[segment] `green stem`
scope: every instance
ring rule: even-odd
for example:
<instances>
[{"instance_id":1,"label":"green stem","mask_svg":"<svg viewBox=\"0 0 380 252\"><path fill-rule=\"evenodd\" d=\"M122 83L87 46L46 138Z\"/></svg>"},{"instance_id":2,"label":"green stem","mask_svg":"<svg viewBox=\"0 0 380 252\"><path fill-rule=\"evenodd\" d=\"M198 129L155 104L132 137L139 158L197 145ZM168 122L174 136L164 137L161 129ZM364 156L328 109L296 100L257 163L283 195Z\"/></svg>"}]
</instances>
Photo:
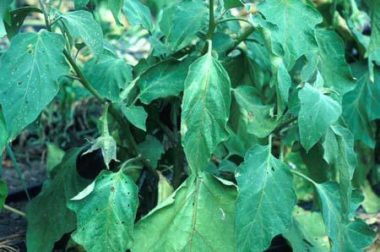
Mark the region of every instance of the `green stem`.
<instances>
[{"instance_id":1,"label":"green stem","mask_svg":"<svg viewBox=\"0 0 380 252\"><path fill-rule=\"evenodd\" d=\"M247 20L243 18L235 17L233 18L228 18L217 21L216 24L220 24L226 22L235 21L239 21L247 23L252 26L252 24Z\"/></svg>"},{"instance_id":2,"label":"green stem","mask_svg":"<svg viewBox=\"0 0 380 252\"><path fill-rule=\"evenodd\" d=\"M5 204L3 205L4 209L19 215L23 217L26 217L26 214L23 212L19 210Z\"/></svg>"},{"instance_id":3,"label":"green stem","mask_svg":"<svg viewBox=\"0 0 380 252\"><path fill-rule=\"evenodd\" d=\"M27 189L27 185L25 181L25 179L22 173L21 168L18 163L14 154L10 146L8 145L7 144L6 149L8 154L11 159L17 174L19 178L22 183L23 189L24 190L26 195L29 201L31 199L29 193Z\"/></svg>"},{"instance_id":4,"label":"green stem","mask_svg":"<svg viewBox=\"0 0 380 252\"><path fill-rule=\"evenodd\" d=\"M211 39L213 34L216 27L215 19L214 14L214 0L209 0L209 26L207 35L207 39Z\"/></svg>"},{"instance_id":5,"label":"green stem","mask_svg":"<svg viewBox=\"0 0 380 252\"><path fill-rule=\"evenodd\" d=\"M51 25L49 19L48 14L46 10L46 8L42 0L39 0L39 3L41 7L41 9L43 13L46 26L47 30L50 31L51 31Z\"/></svg>"},{"instance_id":6,"label":"green stem","mask_svg":"<svg viewBox=\"0 0 380 252\"><path fill-rule=\"evenodd\" d=\"M236 48L238 45L246 39L254 32L255 28L254 26L251 26L241 34L235 41L232 47L232 49Z\"/></svg>"},{"instance_id":7,"label":"green stem","mask_svg":"<svg viewBox=\"0 0 380 252\"><path fill-rule=\"evenodd\" d=\"M314 185L316 184L316 182L307 176L302 173L298 172L299 171L293 170L291 169L290 171L294 174L308 181Z\"/></svg>"}]
</instances>

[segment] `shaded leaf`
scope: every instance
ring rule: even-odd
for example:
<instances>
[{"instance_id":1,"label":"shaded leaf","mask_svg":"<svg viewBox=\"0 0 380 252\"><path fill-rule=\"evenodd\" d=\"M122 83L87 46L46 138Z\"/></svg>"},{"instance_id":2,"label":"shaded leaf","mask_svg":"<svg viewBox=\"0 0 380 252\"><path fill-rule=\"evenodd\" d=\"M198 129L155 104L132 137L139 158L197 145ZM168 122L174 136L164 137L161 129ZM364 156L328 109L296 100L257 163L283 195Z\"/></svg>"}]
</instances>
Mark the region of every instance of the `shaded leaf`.
<instances>
[{"instance_id":1,"label":"shaded leaf","mask_svg":"<svg viewBox=\"0 0 380 252\"><path fill-rule=\"evenodd\" d=\"M270 116L271 110L273 110L273 106L267 105L262 104L261 99L257 95L255 89L251 86L238 86L234 91L234 96L239 106L239 109L242 115L242 119L243 119L247 126L247 132L253 134L259 138L263 138L269 135L275 128L277 126L277 122L274 118Z\"/></svg>"},{"instance_id":2,"label":"shaded leaf","mask_svg":"<svg viewBox=\"0 0 380 252\"><path fill-rule=\"evenodd\" d=\"M136 127L144 131L146 131L146 120L148 115L147 114L145 110L142 106L138 106L132 105L127 107L125 106L122 107L122 111L128 120L130 122Z\"/></svg>"},{"instance_id":3,"label":"shaded leaf","mask_svg":"<svg viewBox=\"0 0 380 252\"><path fill-rule=\"evenodd\" d=\"M3 208L5 201L8 195L8 190L6 182L2 180L0 180L0 211Z\"/></svg>"},{"instance_id":4,"label":"shaded leaf","mask_svg":"<svg viewBox=\"0 0 380 252\"><path fill-rule=\"evenodd\" d=\"M165 98L171 96L176 96L183 91L185 79L188 71L189 66L192 60L187 59L181 62L175 61L165 61L154 66L150 68L141 75L137 81L137 85L139 86L140 90L139 96L141 101L146 104L150 103L154 100L160 98Z\"/></svg>"},{"instance_id":5,"label":"shaded leaf","mask_svg":"<svg viewBox=\"0 0 380 252\"><path fill-rule=\"evenodd\" d=\"M103 96L114 102L120 101L120 93L121 89L125 88L128 83L132 81L132 70L130 66L123 59L119 59L113 55L103 53L90 61L85 65L84 69L84 73L87 78L90 82L93 87Z\"/></svg>"},{"instance_id":6,"label":"shaded leaf","mask_svg":"<svg viewBox=\"0 0 380 252\"><path fill-rule=\"evenodd\" d=\"M149 161L153 168L156 168L157 166L158 161L160 160L161 156L164 152L164 148L160 141L156 138L150 135L147 135L146 140L141 143L138 145L138 149L141 154L145 158Z\"/></svg>"},{"instance_id":7,"label":"shaded leaf","mask_svg":"<svg viewBox=\"0 0 380 252\"><path fill-rule=\"evenodd\" d=\"M55 242L59 240L64 234L72 231L76 228L75 214L66 207L66 203L79 192L85 188L91 182L80 177L76 170L76 160L82 149L74 149L66 154L61 164L55 169L56 173L55 178L46 183L41 193L28 204L27 211L28 226L27 231L27 245L28 251L35 252L51 252Z\"/></svg>"}]
</instances>

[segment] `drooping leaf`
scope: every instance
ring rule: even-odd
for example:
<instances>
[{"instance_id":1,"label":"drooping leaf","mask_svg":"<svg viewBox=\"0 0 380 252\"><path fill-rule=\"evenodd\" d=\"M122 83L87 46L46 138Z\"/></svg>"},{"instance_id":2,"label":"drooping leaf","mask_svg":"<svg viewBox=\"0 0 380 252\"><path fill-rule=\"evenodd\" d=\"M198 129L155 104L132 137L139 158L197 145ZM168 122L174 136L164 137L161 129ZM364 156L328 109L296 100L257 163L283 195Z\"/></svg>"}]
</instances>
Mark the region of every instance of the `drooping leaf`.
<instances>
[{"instance_id":1,"label":"drooping leaf","mask_svg":"<svg viewBox=\"0 0 380 252\"><path fill-rule=\"evenodd\" d=\"M374 82L371 82L369 75L365 74L358 80L357 85L354 90L351 91L344 96L343 103L343 116L346 121L356 140L360 140L368 146L373 148L375 144L374 135L374 130L371 121L380 118L380 73L379 69L375 67L374 72Z\"/></svg>"},{"instance_id":2,"label":"drooping leaf","mask_svg":"<svg viewBox=\"0 0 380 252\"><path fill-rule=\"evenodd\" d=\"M202 172L198 177L192 176L170 197L165 201L159 205L136 225L135 234L135 242L132 248L132 252L159 251L216 251L225 252L235 251L235 236L234 231L235 213L234 204L236 196L236 189L232 186L228 186L223 184L212 176Z\"/></svg>"},{"instance_id":3,"label":"drooping leaf","mask_svg":"<svg viewBox=\"0 0 380 252\"><path fill-rule=\"evenodd\" d=\"M299 57L309 52L314 46L313 37L316 25L322 22L321 16L314 7L304 1L294 0L268 0L261 2L258 6L258 10L264 15L266 20L277 27L271 31L275 42L279 43L282 45L284 52L284 59L287 66L291 67ZM281 55L281 53L277 51L276 55Z\"/></svg>"},{"instance_id":4,"label":"drooping leaf","mask_svg":"<svg viewBox=\"0 0 380 252\"><path fill-rule=\"evenodd\" d=\"M93 87L103 96L114 102L120 101L120 93L121 89L125 88L128 83L132 80L132 70L130 66L122 59L117 59L114 55L108 54L103 53L90 61L85 65L84 69L84 73L87 78L90 82Z\"/></svg>"},{"instance_id":5,"label":"drooping leaf","mask_svg":"<svg viewBox=\"0 0 380 252\"><path fill-rule=\"evenodd\" d=\"M323 94L322 92L308 84L304 84L306 85L299 91L300 106L300 110L298 118L299 126L299 130L301 143L307 151L317 143L322 136L326 133L328 129L333 123L337 121L342 111L340 104L328 96Z\"/></svg>"},{"instance_id":6,"label":"drooping leaf","mask_svg":"<svg viewBox=\"0 0 380 252\"><path fill-rule=\"evenodd\" d=\"M82 154L84 155L93 152L99 149L101 150L102 155L104 162L108 169L109 169L109 164L110 164L112 160L117 161L117 146L116 142L112 136L110 135L108 127L108 122L107 118L108 114L108 108L107 106L103 115L100 119L101 127L101 135L93 141L92 140L91 146L87 151Z\"/></svg>"},{"instance_id":7,"label":"drooping leaf","mask_svg":"<svg viewBox=\"0 0 380 252\"><path fill-rule=\"evenodd\" d=\"M2 180L0 180L0 211L3 208L5 201L8 195L8 190L6 182Z\"/></svg>"},{"instance_id":8,"label":"drooping leaf","mask_svg":"<svg viewBox=\"0 0 380 252\"><path fill-rule=\"evenodd\" d=\"M2 0L4 1L0 1L0 38L1 38L8 34L7 33L5 27L4 21L6 14L9 10L9 6L12 2L14 0Z\"/></svg>"},{"instance_id":9,"label":"drooping leaf","mask_svg":"<svg viewBox=\"0 0 380 252\"><path fill-rule=\"evenodd\" d=\"M81 39L90 49L94 54L99 54L103 52L103 33L101 27L93 17L93 16L90 12L82 10L70 12L61 15L60 17L64 25L67 29L71 37L75 39Z\"/></svg>"},{"instance_id":10,"label":"drooping leaf","mask_svg":"<svg viewBox=\"0 0 380 252\"><path fill-rule=\"evenodd\" d=\"M152 30L153 26L151 13L148 7L141 3L140 0L125 0L125 2L123 8L129 23L133 26L141 25L144 28L148 30Z\"/></svg>"},{"instance_id":11,"label":"drooping leaf","mask_svg":"<svg viewBox=\"0 0 380 252\"><path fill-rule=\"evenodd\" d=\"M322 207L322 214L326 228L327 233L332 241L332 252L344 251L353 252L358 251L362 251L371 244L375 236L374 232L365 224L360 221L348 222L343 220L341 213L341 202L338 184L331 182L325 182L327 183L320 184L314 183L320 199Z\"/></svg>"},{"instance_id":12,"label":"drooping leaf","mask_svg":"<svg viewBox=\"0 0 380 252\"><path fill-rule=\"evenodd\" d=\"M230 80L225 70L218 60L212 57L210 50L207 54L201 57L190 65L189 71L185 83L185 88L182 106L181 131L183 147L190 167L193 171L200 170L205 168L211 155L219 143L227 139L228 135L225 128L229 115L231 97L230 90Z\"/></svg>"},{"instance_id":13,"label":"drooping leaf","mask_svg":"<svg viewBox=\"0 0 380 252\"><path fill-rule=\"evenodd\" d=\"M158 161L160 160L161 156L164 152L164 148L160 141L156 138L150 135L148 135L144 141L138 145L138 149L142 155L144 157L149 160L149 161L153 168L156 168L157 166Z\"/></svg>"},{"instance_id":14,"label":"drooping leaf","mask_svg":"<svg viewBox=\"0 0 380 252\"><path fill-rule=\"evenodd\" d=\"M249 86L238 86L234 91L234 96L239 106L239 109L242 114L242 118L247 126L247 132L253 134L258 137L261 138L268 136L275 128L277 126L277 122L274 118L269 115L274 106L268 105L264 105L259 98L256 93L253 87Z\"/></svg>"},{"instance_id":15,"label":"drooping leaf","mask_svg":"<svg viewBox=\"0 0 380 252\"><path fill-rule=\"evenodd\" d=\"M239 187L239 194L237 202L237 209L236 224L238 251L263 251L268 248L272 240L275 236L284 232L291 226L292 214L293 208L296 203L296 196L292 187L292 177L286 164L272 156L270 147L257 145L246 152L244 163L239 167L235 176Z\"/></svg>"},{"instance_id":16,"label":"drooping leaf","mask_svg":"<svg viewBox=\"0 0 380 252\"><path fill-rule=\"evenodd\" d=\"M330 246L328 238L325 231L325 227L320 213L306 211L299 207L296 207L293 213L293 221L291 226L283 235L290 243L294 252L302 252L306 251L313 252L324 252L330 250Z\"/></svg>"},{"instance_id":17,"label":"drooping leaf","mask_svg":"<svg viewBox=\"0 0 380 252\"><path fill-rule=\"evenodd\" d=\"M188 59L180 62L176 61L166 61L158 64L149 69L143 73L137 81L137 85L139 86L140 90L139 96L141 101L146 104L150 103L154 100L159 98L163 98L171 96L177 96L184 88L184 84L185 80L191 60Z\"/></svg>"},{"instance_id":18,"label":"drooping leaf","mask_svg":"<svg viewBox=\"0 0 380 252\"><path fill-rule=\"evenodd\" d=\"M83 195L79 194L68 203L68 207L75 212L77 223L77 229L72 235L73 240L81 245L88 251L100 252L105 251L116 252L125 251L130 248L133 240L133 232L134 224L138 203L138 189L133 180L121 170L116 173L108 171L103 171L89 187L92 187Z\"/></svg>"},{"instance_id":19,"label":"drooping leaf","mask_svg":"<svg viewBox=\"0 0 380 252\"><path fill-rule=\"evenodd\" d=\"M342 214L344 218L348 218L349 212L349 208L351 200L351 193L352 189L351 182L356 166L357 162L356 158L356 154L354 150L354 140L353 136L349 130L339 125L334 125L328 130L323 144L324 150L324 158L329 164L334 166L338 174L340 191L341 195L342 205Z\"/></svg>"},{"instance_id":20,"label":"drooping leaf","mask_svg":"<svg viewBox=\"0 0 380 252\"><path fill-rule=\"evenodd\" d=\"M122 111L128 120L130 122L136 127L144 131L146 131L146 120L148 115L147 114L145 110L142 106L138 106L132 105L127 107L125 106L122 107Z\"/></svg>"},{"instance_id":21,"label":"drooping leaf","mask_svg":"<svg viewBox=\"0 0 380 252\"><path fill-rule=\"evenodd\" d=\"M77 157L81 151L80 149L75 149L67 153L62 162L55 170L56 174L53 179L45 184L41 193L28 204L27 211L28 226L27 231L27 245L28 251L35 252L51 252L55 242L59 240L64 234L72 231L76 228L75 214L66 207L66 203L79 192L85 188L91 182L80 177L76 170L76 161Z\"/></svg>"},{"instance_id":22,"label":"drooping leaf","mask_svg":"<svg viewBox=\"0 0 380 252\"><path fill-rule=\"evenodd\" d=\"M192 1L185 1L171 5L163 10L162 18L159 23L160 28L165 36L165 40L172 50L176 51L186 46L195 38L197 33L203 30L207 25L208 9L204 2L200 0L194 0Z\"/></svg>"},{"instance_id":23,"label":"drooping leaf","mask_svg":"<svg viewBox=\"0 0 380 252\"><path fill-rule=\"evenodd\" d=\"M7 37L10 39L14 37L17 33L23 24L23 23L27 16L34 12L41 13L41 10L38 8L30 6L26 6L28 7L23 7L10 11L9 16L9 21L5 22L5 26L7 33Z\"/></svg>"},{"instance_id":24,"label":"drooping leaf","mask_svg":"<svg viewBox=\"0 0 380 252\"><path fill-rule=\"evenodd\" d=\"M2 107L5 121L12 138L17 135L20 131L35 120L41 112L52 100L58 92L59 88L58 81L60 77L68 73L69 68L65 61L63 54L64 40L61 35L43 30L37 33L26 33L15 36L9 49L0 59L0 103Z\"/></svg>"}]
</instances>

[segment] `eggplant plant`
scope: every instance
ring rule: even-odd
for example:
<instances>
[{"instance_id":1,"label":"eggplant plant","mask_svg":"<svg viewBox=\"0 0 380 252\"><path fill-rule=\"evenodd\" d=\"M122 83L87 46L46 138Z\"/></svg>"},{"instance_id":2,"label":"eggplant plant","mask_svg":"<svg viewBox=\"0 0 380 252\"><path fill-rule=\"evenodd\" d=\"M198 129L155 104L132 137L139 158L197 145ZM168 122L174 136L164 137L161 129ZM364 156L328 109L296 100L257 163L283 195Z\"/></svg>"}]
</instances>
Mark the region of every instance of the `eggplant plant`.
<instances>
[{"instance_id":1,"label":"eggplant plant","mask_svg":"<svg viewBox=\"0 0 380 252\"><path fill-rule=\"evenodd\" d=\"M39 119L40 114L62 90L62 82L80 86L98 101L103 111L98 121L98 136L90 144L67 151L61 163L52 170L40 194L31 201L27 208L27 247L30 252L50 252L63 237L69 237L66 248L73 246L89 252L216 251L266 251L275 237L282 236L293 251L363 251L373 243L376 232L356 215L364 199L362 190L369 172L375 167L373 158L376 145L376 120L380 119L380 0L267 0L255 1L223 0L148 0L75 0L72 11L62 11L61 1L40 1L38 6L11 8L12 0L3 0L0 4L0 37L9 36L10 48L0 57L0 150L16 138L27 126ZM110 44L101 18L105 7L112 15L117 27L127 24L149 42L150 52L133 64L126 62L119 50ZM36 32L25 32L19 29L29 13L39 13L44 16L45 26ZM0 189L5 198L6 188L2 182Z\"/></svg>"}]
</instances>

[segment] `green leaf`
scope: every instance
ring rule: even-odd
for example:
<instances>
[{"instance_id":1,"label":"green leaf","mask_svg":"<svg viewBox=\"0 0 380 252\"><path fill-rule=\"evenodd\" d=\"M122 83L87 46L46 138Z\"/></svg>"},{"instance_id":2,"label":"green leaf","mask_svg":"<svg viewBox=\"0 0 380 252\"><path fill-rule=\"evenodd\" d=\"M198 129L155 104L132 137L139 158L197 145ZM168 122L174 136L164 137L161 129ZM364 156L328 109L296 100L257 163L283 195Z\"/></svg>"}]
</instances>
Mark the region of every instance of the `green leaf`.
<instances>
[{"instance_id":1,"label":"green leaf","mask_svg":"<svg viewBox=\"0 0 380 252\"><path fill-rule=\"evenodd\" d=\"M76 160L82 149L74 149L67 154L61 164L55 169L56 174L52 180L45 184L41 193L28 204L27 211L28 226L27 231L27 245L28 251L35 252L51 252L55 242L59 240L64 234L72 231L76 228L75 214L66 207L66 203L79 192L85 188L91 182L80 177L76 170Z\"/></svg>"},{"instance_id":2,"label":"green leaf","mask_svg":"<svg viewBox=\"0 0 380 252\"><path fill-rule=\"evenodd\" d=\"M150 135L147 135L146 140L141 143L138 145L138 149L141 154L145 158L149 161L153 168L156 168L157 166L158 161L160 160L161 156L164 152L164 148L160 141L156 138Z\"/></svg>"},{"instance_id":3,"label":"green leaf","mask_svg":"<svg viewBox=\"0 0 380 252\"><path fill-rule=\"evenodd\" d=\"M74 0L76 10L77 9L85 8L88 3L90 0Z\"/></svg>"},{"instance_id":4,"label":"green leaf","mask_svg":"<svg viewBox=\"0 0 380 252\"><path fill-rule=\"evenodd\" d=\"M374 65L380 66L380 2L378 1L373 0L370 5L371 15L371 36L370 41L367 52L368 56L369 70L370 73L369 77L372 82L374 81Z\"/></svg>"},{"instance_id":5,"label":"green leaf","mask_svg":"<svg viewBox=\"0 0 380 252\"><path fill-rule=\"evenodd\" d=\"M3 114L2 110L0 108L0 151L1 153L7 144L9 140L9 134L5 120Z\"/></svg>"},{"instance_id":6,"label":"green leaf","mask_svg":"<svg viewBox=\"0 0 380 252\"><path fill-rule=\"evenodd\" d=\"M286 164L272 156L270 146L264 146L256 145L247 152L244 159L244 163L239 167L235 176L239 187L239 194L237 202L237 212L236 223L238 251L263 251L268 248L272 240L275 236L284 232L291 226L292 214L293 209L296 203L296 196L292 188L293 182L292 176Z\"/></svg>"},{"instance_id":7,"label":"green leaf","mask_svg":"<svg viewBox=\"0 0 380 252\"><path fill-rule=\"evenodd\" d=\"M52 100L58 92L59 88L58 79L70 71L63 55L64 44L64 40L61 35L52 33L43 30L38 33L28 33L20 34L14 37L10 49L0 58L0 103L2 107L5 121L12 138L14 137L23 129L35 120L42 111Z\"/></svg>"},{"instance_id":8,"label":"green leaf","mask_svg":"<svg viewBox=\"0 0 380 252\"><path fill-rule=\"evenodd\" d=\"M28 7L23 7L10 11L9 16L9 21L5 22L5 26L7 33L7 37L10 39L14 37L17 33L23 24L23 23L27 16L33 13L34 12L38 13L42 13L42 11L38 8L30 6L26 6Z\"/></svg>"},{"instance_id":9,"label":"green leaf","mask_svg":"<svg viewBox=\"0 0 380 252\"><path fill-rule=\"evenodd\" d=\"M343 97L343 95L354 88L356 83L353 77L349 66L346 62L345 57L345 46L342 40L337 33L333 31L324 29L316 29L315 36L318 46L313 53L308 56L310 61L314 61L315 66L318 68L324 80L325 86L330 88L336 91Z\"/></svg>"},{"instance_id":10,"label":"green leaf","mask_svg":"<svg viewBox=\"0 0 380 252\"><path fill-rule=\"evenodd\" d=\"M84 190L84 194L80 193L68 203L68 207L75 212L77 221L77 229L72 235L73 240L84 247L86 251L101 252L105 251L116 252L125 251L130 248L133 240L133 232L134 224L138 203L138 189L131 178L125 175L121 169L119 172L115 173L108 171L103 171L89 187Z\"/></svg>"},{"instance_id":11,"label":"green leaf","mask_svg":"<svg viewBox=\"0 0 380 252\"><path fill-rule=\"evenodd\" d=\"M123 8L129 23L133 26L141 25L144 28L148 30L152 30L153 28L152 20L152 16L150 11L148 7L141 3L140 0L125 0L124 6Z\"/></svg>"},{"instance_id":12,"label":"green leaf","mask_svg":"<svg viewBox=\"0 0 380 252\"><path fill-rule=\"evenodd\" d=\"M165 61L158 64L150 68L141 75L137 81L137 85L139 86L140 90L139 96L141 101L146 104L150 103L154 100L160 98L165 98L171 96L177 96L183 91L185 79L188 71L189 66L192 60L187 59L181 62L175 61Z\"/></svg>"},{"instance_id":13,"label":"green leaf","mask_svg":"<svg viewBox=\"0 0 380 252\"><path fill-rule=\"evenodd\" d=\"M223 184L212 176L202 172L198 177L192 176L170 197L157 207L137 224L135 230L135 242L132 248L132 252L185 251L213 251L228 252L235 251L235 237L234 233L236 189L232 186L228 186Z\"/></svg>"},{"instance_id":14,"label":"green leaf","mask_svg":"<svg viewBox=\"0 0 380 252\"><path fill-rule=\"evenodd\" d=\"M242 2L239 0L222 0L224 9L227 10L233 8L242 7L244 6Z\"/></svg>"},{"instance_id":15,"label":"green leaf","mask_svg":"<svg viewBox=\"0 0 380 252\"><path fill-rule=\"evenodd\" d=\"M81 39L90 49L94 54L99 54L103 52L103 33L101 27L93 17L92 13L82 10L78 10L80 11L75 11L66 13L61 15L60 17L64 25L67 29L70 35L75 39Z\"/></svg>"},{"instance_id":16,"label":"green leaf","mask_svg":"<svg viewBox=\"0 0 380 252\"><path fill-rule=\"evenodd\" d=\"M302 252L306 251L311 252L321 252L330 251L330 246L328 238L325 231L325 228L321 214L316 212L312 212L306 211L299 207L296 207L293 213L293 220L292 225L283 235L290 243L294 252Z\"/></svg>"},{"instance_id":17,"label":"green leaf","mask_svg":"<svg viewBox=\"0 0 380 252\"><path fill-rule=\"evenodd\" d=\"M284 60L287 66L291 67L299 57L309 52L314 46L313 36L316 25L322 22L321 16L315 8L309 4L298 0L267 0L262 2L258 6L258 10L264 15L266 20L276 26L272 31L274 41L282 45L284 53ZM276 55L281 55L279 51Z\"/></svg>"},{"instance_id":18,"label":"green leaf","mask_svg":"<svg viewBox=\"0 0 380 252\"><path fill-rule=\"evenodd\" d=\"M327 131L332 124L337 121L342 111L340 104L322 93L317 89L306 83L304 87L299 91L300 106L300 110L298 118L299 126L300 139L303 146L307 151L311 149Z\"/></svg>"},{"instance_id":19,"label":"green leaf","mask_svg":"<svg viewBox=\"0 0 380 252\"><path fill-rule=\"evenodd\" d=\"M3 208L5 201L8 195L8 190L6 182L2 180L0 180L0 211Z\"/></svg>"},{"instance_id":20,"label":"green leaf","mask_svg":"<svg viewBox=\"0 0 380 252\"><path fill-rule=\"evenodd\" d=\"M125 106L122 107L122 111L125 116L128 120L130 122L136 127L144 131L146 131L146 120L148 115L147 114L145 110L142 106L138 106L132 105L127 107Z\"/></svg>"},{"instance_id":21,"label":"green leaf","mask_svg":"<svg viewBox=\"0 0 380 252\"><path fill-rule=\"evenodd\" d=\"M366 213L372 214L378 213L380 210L380 197L373 191L372 187L368 181L369 180L365 180L363 187L362 185L362 190L365 198L362 205Z\"/></svg>"},{"instance_id":22,"label":"green leaf","mask_svg":"<svg viewBox=\"0 0 380 252\"><path fill-rule=\"evenodd\" d=\"M380 118L380 72L378 68L374 68L374 82L371 82L369 74L365 74L358 80L356 88L345 95L343 101L343 116L354 136L356 140L360 140L368 146L372 148L375 148L374 130L370 121Z\"/></svg>"},{"instance_id":23,"label":"green leaf","mask_svg":"<svg viewBox=\"0 0 380 252\"><path fill-rule=\"evenodd\" d=\"M324 149L324 158L328 163L334 167L338 174L340 191L342 203L342 210L344 218L348 218L351 199L351 195L352 187L351 182L357 164L356 155L354 148L354 139L352 133L347 129L339 125L335 125L330 128L327 132L323 145Z\"/></svg>"},{"instance_id":24,"label":"green leaf","mask_svg":"<svg viewBox=\"0 0 380 252\"><path fill-rule=\"evenodd\" d=\"M119 59L113 55L104 53L91 60L85 65L84 69L84 73L87 78L90 82L93 87L103 96L114 102L120 101L120 93L121 89L125 88L127 84L131 83L132 77L132 69L123 59Z\"/></svg>"},{"instance_id":25,"label":"green leaf","mask_svg":"<svg viewBox=\"0 0 380 252\"><path fill-rule=\"evenodd\" d=\"M230 87L230 80L228 75L223 67L218 60L213 58L210 52L200 58L190 65L189 71L185 83L185 88L182 106L181 129L182 141L187 160L192 171L201 170L205 168L211 155L219 143L223 142L227 139L226 124L229 117L230 104L231 100Z\"/></svg>"},{"instance_id":26,"label":"green leaf","mask_svg":"<svg viewBox=\"0 0 380 252\"><path fill-rule=\"evenodd\" d=\"M48 143L47 146L47 153L46 164L46 168L49 174L52 174L53 169L58 165L60 164L65 154L65 151L64 151L56 145L51 143Z\"/></svg>"},{"instance_id":27,"label":"green leaf","mask_svg":"<svg viewBox=\"0 0 380 252\"><path fill-rule=\"evenodd\" d=\"M159 23L160 28L165 36L165 40L172 50L176 51L188 45L195 38L197 33L203 30L207 27L208 8L203 1L199 0L194 0L192 1L185 1L178 3L176 3L164 9L162 14L162 18Z\"/></svg>"},{"instance_id":28,"label":"green leaf","mask_svg":"<svg viewBox=\"0 0 380 252\"><path fill-rule=\"evenodd\" d=\"M108 0L108 6L112 13L117 24L122 25L119 18L121 11L122 7L123 9L124 0ZM131 0L126 0L129 1Z\"/></svg>"},{"instance_id":29,"label":"green leaf","mask_svg":"<svg viewBox=\"0 0 380 252\"><path fill-rule=\"evenodd\" d=\"M5 28L4 20L6 15L9 10L10 4L11 4L13 0L4 0L0 1L0 38L1 38L7 35Z\"/></svg>"},{"instance_id":30,"label":"green leaf","mask_svg":"<svg viewBox=\"0 0 380 252\"><path fill-rule=\"evenodd\" d=\"M332 241L332 252L338 252L342 251L353 252L362 251L372 243L375 237L375 234L367 225L360 221L356 221L348 223L343 220L341 213L341 200L340 198L338 184L331 182L325 182L327 183L320 184L314 183L318 193L322 206L322 213L327 233Z\"/></svg>"},{"instance_id":31,"label":"green leaf","mask_svg":"<svg viewBox=\"0 0 380 252\"><path fill-rule=\"evenodd\" d=\"M252 86L246 86L242 85L234 89L234 96L239 106L240 113L242 114L242 118L247 127L247 132L256 136L260 138L263 138L267 136L274 130L277 125L276 119L270 116L271 110L273 110L273 106L267 105L262 104L261 100L258 96L255 90Z\"/></svg>"}]
</instances>

